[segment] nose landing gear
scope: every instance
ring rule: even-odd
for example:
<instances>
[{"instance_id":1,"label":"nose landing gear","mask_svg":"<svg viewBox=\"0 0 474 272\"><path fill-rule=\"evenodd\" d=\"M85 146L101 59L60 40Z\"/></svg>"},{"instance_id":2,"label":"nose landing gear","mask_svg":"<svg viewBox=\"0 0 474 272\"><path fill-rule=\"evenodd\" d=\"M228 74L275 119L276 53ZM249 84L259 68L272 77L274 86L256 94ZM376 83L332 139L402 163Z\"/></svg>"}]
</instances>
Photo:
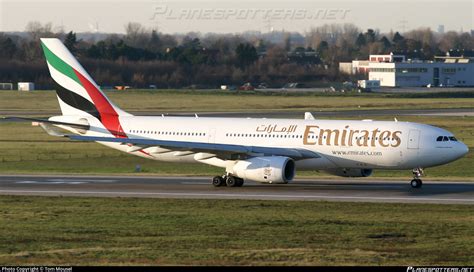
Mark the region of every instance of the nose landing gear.
<instances>
[{"instance_id":1,"label":"nose landing gear","mask_svg":"<svg viewBox=\"0 0 474 272\"><path fill-rule=\"evenodd\" d=\"M422 180L419 178L424 175L424 172L422 168L414 168L412 171L413 175L413 179L411 180L410 184L412 188L421 188L422 186Z\"/></svg>"},{"instance_id":2,"label":"nose landing gear","mask_svg":"<svg viewBox=\"0 0 474 272\"><path fill-rule=\"evenodd\" d=\"M412 188L421 188L422 186L422 180L417 178L415 178L411 180L410 184Z\"/></svg>"}]
</instances>

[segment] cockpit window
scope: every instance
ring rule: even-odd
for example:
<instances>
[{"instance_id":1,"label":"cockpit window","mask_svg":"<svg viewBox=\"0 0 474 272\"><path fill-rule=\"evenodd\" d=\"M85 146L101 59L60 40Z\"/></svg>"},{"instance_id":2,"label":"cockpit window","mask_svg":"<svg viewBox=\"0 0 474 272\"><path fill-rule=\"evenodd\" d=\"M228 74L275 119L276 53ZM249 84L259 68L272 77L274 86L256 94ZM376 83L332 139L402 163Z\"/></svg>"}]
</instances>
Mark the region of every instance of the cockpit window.
<instances>
[{"instance_id":1,"label":"cockpit window","mask_svg":"<svg viewBox=\"0 0 474 272\"><path fill-rule=\"evenodd\" d=\"M436 139L437 142L446 141L459 141L453 136L438 136Z\"/></svg>"}]
</instances>

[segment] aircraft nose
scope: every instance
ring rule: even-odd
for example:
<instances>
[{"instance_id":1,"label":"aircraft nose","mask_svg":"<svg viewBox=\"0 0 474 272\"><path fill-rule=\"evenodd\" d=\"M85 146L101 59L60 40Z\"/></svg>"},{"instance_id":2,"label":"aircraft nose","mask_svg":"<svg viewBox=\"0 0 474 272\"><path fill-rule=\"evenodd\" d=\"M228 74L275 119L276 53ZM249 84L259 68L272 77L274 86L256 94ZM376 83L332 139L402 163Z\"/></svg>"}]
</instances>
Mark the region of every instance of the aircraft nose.
<instances>
[{"instance_id":1,"label":"aircraft nose","mask_svg":"<svg viewBox=\"0 0 474 272\"><path fill-rule=\"evenodd\" d=\"M458 142L458 145L456 149L457 152L456 152L459 158L464 156L465 155L469 152L469 149L467 145L461 142Z\"/></svg>"}]
</instances>

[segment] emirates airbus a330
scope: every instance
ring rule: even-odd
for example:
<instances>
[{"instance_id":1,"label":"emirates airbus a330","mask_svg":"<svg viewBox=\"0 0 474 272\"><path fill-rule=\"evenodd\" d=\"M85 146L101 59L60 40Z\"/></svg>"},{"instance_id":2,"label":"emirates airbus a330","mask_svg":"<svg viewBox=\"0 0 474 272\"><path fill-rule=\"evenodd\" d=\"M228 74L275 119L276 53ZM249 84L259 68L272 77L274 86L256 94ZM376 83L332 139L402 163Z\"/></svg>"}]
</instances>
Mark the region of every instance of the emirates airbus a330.
<instances>
[{"instance_id":1,"label":"emirates airbus a330","mask_svg":"<svg viewBox=\"0 0 474 272\"><path fill-rule=\"evenodd\" d=\"M37 121L43 129L51 135L65 137L75 140L96 142L121 151L149 159L174 162L196 162L224 168L224 174L216 176L211 180L214 186L238 187L243 185L244 179L264 183L288 183L294 178L296 170L322 170L335 175L346 177L367 177L376 169L404 170L413 169L416 174L409 184L417 189L423 185L418 171L424 168L445 164L461 158L468 152L467 146L456 139L452 133L440 128L419 123L390 121L316 120L309 115L303 120L283 119L216 118L196 117L134 116L120 109L109 100L94 81L59 39L48 39L40 39L51 76L58 85L56 89L62 115L51 117L47 120L30 118L10 117Z\"/></svg>"}]
</instances>

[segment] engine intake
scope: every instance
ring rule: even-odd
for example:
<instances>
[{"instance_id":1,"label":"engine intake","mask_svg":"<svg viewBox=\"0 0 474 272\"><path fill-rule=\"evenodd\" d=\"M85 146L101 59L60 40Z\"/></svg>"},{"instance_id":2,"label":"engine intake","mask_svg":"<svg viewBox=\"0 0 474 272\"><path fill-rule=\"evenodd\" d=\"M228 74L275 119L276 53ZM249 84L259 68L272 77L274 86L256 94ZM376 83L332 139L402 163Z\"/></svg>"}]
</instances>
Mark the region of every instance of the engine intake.
<instances>
[{"instance_id":1,"label":"engine intake","mask_svg":"<svg viewBox=\"0 0 474 272\"><path fill-rule=\"evenodd\" d=\"M287 183L293 179L295 175L295 162L291 159L287 157L277 156L270 156L268 157L256 157L245 160L238 161L232 168L232 174L238 177L264 183Z\"/></svg>"}]
</instances>

